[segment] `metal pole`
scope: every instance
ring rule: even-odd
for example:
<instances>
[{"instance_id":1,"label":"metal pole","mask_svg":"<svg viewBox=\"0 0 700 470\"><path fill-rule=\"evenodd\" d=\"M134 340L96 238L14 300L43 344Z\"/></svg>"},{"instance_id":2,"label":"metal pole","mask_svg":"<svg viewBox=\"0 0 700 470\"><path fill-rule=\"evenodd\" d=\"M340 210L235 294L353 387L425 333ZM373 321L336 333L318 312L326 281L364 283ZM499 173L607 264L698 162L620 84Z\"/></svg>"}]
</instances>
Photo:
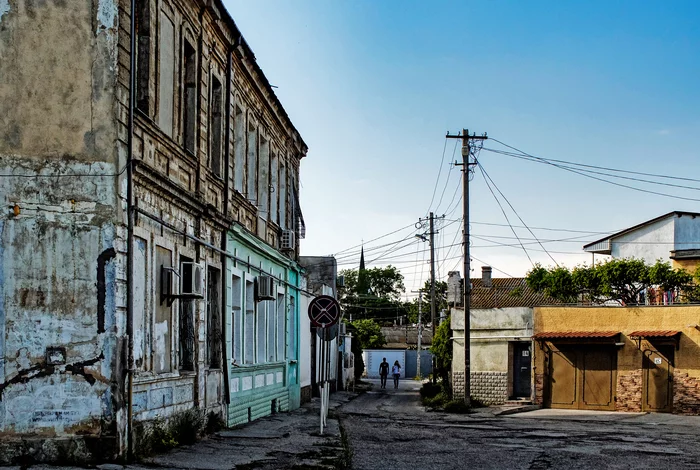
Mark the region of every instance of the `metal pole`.
<instances>
[{"instance_id":1,"label":"metal pole","mask_svg":"<svg viewBox=\"0 0 700 470\"><path fill-rule=\"evenodd\" d=\"M430 212L430 253L431 275L431 289L430 293L431 297L431 313L432 335L433 341L434 341L436 330L436 323L435 286L435 274L434 251L434 216L433 212ZM436 360L434 354L433 356L432 363L433 383L437 383L436 370Z\"/></svg>"},{"instance_id":2,"label":"metal pole","mask_svg":"<svg viewBox=\"0 0 700 470\"><path fill-rule=\"evenodd\" d=\"M464 402L466 406L470 407L470 291L471 287L470 276L469 224L469 183L470 157L469 134L467 129L463 129L463 144L462 148L463 166L463 227L464 273L464 363Z\"/></svg>"},{"instance_id":3,"label":"metal pole","mask_svg":"<svg viewBox=\"0 0 700 470\"><path fill-rule=\"evenodd\" d=\"M419 291L419 305L418 320L417 343L417 378L422 378L421 369L421 361L422 339L422 324L421 320L422 314L422 291Z\"/></svg>"}]
</instances>

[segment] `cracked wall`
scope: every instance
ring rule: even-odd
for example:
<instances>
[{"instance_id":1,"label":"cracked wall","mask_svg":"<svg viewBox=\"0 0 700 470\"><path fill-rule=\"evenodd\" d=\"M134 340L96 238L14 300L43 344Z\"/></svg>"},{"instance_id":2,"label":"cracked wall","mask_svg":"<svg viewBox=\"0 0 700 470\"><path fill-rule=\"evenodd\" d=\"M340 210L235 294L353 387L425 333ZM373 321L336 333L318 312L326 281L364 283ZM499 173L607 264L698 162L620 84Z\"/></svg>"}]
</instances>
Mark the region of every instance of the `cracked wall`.
<instances>
[{"instance_id":1,"label":"cracked wall","mask_svg":"<svg viewBox=\"0 0 700 470\"><path fill-rule=\"evenodd\" d=\"M117 196L125 152L118 150L115 111L117 8L111 0L39 1L0 0L0 176L0 332L0 463L10 462L20 454L8 447L13 439L24 439L26 448L40 461L71 457L60 452L43 450L40 443L44 439L77 436L83 441L100 436L116 436L116 417L123 401L121 392L124 327L121 312L124 302L124 231L120 224L123 212ZM94 449L82 444L86 454L94 456ZM35 448L27 440L39 442Z\"/></svg>"}]
</instances>

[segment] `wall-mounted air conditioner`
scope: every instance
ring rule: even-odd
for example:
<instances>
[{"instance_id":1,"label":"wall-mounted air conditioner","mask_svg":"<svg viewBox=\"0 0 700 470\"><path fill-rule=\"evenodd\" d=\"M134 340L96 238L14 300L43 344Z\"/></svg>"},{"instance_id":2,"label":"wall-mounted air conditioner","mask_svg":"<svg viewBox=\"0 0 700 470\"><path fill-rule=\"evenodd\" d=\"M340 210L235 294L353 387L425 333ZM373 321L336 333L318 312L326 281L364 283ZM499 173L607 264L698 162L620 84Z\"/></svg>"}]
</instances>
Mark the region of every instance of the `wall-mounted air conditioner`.
<instances>
[{"instance_id":1,"label":"wall-mounted air conditioner","mask_svg":"<svg viewBox=\"0 0 700 470\"><path fill-rule=\"evenodd\" d=\"M283 230L280 239L280 250L291 251L295 250L295 234L293 230Z\"/></svg>"},{"instance_id":2,"label":"wall-mounted air conditioner","mask_svg":"<svg viewBox=\"0 0 700 470\"><path fill-rule=\"evenodd\" d=\"M182 262L180 265L180 295L184 296L203 297L204 291L204 273L202 265L192 262Z\"/></svg>"},{"instance_id":3,"label":"wall-mounted air conditioner","mask_svg":"<svg viewBox=\"0 0 700 470\"><path fill-rule=\"evenodd\" d=\"M257 277L255 285L256 290L255 295L257 301L268 300L275 300L275 289L274 278L270 276L266 275L261 275Z\"/></svg>"},{"instance_id":4,"label":"wall-mounted air conditioner","mask_svg":"<svg viewBox=\"0 0 700 470\"><path fill-rule=\"evenodd\" d=\"M160 281L160 302L161 306L166 300L169 307L172 303L172 299L177 295L177 290L179 274L173 267L161 265L160 274L161 278Z\"/></svg>"}]
</instances>

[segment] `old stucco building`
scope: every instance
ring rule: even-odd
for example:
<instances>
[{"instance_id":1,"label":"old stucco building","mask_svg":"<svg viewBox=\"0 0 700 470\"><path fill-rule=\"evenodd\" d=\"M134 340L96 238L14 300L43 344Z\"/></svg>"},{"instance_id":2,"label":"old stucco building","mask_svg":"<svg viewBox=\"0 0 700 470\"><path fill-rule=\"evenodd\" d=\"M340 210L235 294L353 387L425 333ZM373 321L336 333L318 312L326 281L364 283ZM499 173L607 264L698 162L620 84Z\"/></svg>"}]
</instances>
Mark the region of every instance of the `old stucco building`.
<instances>
[{"instance_id":1,"label":"old stucco building","mask_svg":"<svg viewBox=\"0 0 700 470\"><path fill-rule=\"evenodd\" d=\"M0 463L31 460L91 460L126 456L149 425L194 408L232 425L298 406L300 395L298 360L299 284L298 241L305 233L298 201L299 164L308 150L260 69L251 50L219 0L88 0L35 2L0 0L0 197L5 211L0 220Z\"/></svg>"}]
</instances>

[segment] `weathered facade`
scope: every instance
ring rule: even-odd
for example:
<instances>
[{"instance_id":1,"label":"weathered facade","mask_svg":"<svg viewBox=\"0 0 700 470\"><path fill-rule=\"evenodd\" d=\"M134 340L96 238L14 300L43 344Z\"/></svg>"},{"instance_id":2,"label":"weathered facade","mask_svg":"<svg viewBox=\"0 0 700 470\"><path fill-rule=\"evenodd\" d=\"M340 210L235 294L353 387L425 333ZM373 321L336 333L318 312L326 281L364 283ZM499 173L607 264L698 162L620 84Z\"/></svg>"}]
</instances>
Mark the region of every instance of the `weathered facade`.
<instances>
[{"instance_id":1,"label":"weathered facade","mask_svg":"<svg viewBox=\"0 0 700 470\"><path fill-rule=\"evenodd\" d=\"M533 353L535 400L545 407L618 411L643 411L700 414L700 308L693 306L643 306L639 307L536 307L534 314L534 344Z\"/></svg>"},{"instance_id":2,"label":"weathered facade","mask_svg":"<svg viewBox=\"0 0 700 470\"><path fill-rule=\"evenodd\" d=\"M117 0L46 2L3 1L0 7L0 199L7 209L0 224L0 460L91 460L126 456L140 430L190 409L221 416L229 425L242 422L298 405L298 243L304 231L298 200L299 164L307 149L226 10L219 0L134 0Z\"/></svg>"}]
</instances>

